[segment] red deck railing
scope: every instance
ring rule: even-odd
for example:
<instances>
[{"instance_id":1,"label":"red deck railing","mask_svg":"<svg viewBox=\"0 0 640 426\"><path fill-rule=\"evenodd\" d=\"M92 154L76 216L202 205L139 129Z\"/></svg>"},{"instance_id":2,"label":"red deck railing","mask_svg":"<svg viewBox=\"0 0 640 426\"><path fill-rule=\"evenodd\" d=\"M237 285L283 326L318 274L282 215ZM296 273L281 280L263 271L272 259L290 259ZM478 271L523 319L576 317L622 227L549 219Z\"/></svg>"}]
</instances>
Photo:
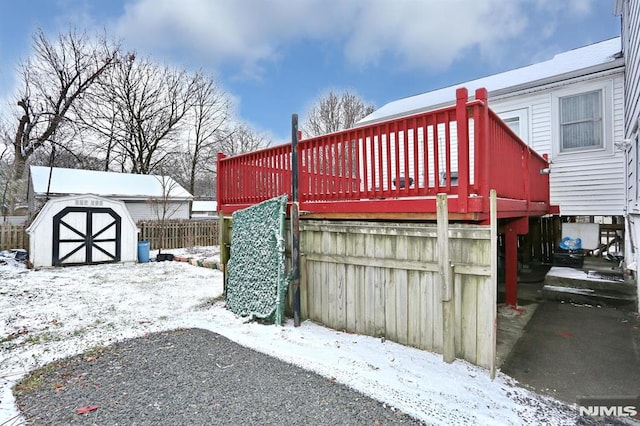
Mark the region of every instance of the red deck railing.
<instances>
[{"instance_id":1,"label":"red deck railing","mask_svg":"<svg viewBox=\"0 0 640 426\"><path fill-rule=\"evenodd\" d=\"M499 217L514 217L545 214L549 212L549 176L540 172L549 168L547 160L533 151L488 107L486 89L476 90L476 100L469 102L466 89L458 89L456 102L454 106L299 141L298 145L300 209L304 211L326 215L353 214L379 215L396 214L428 215L435 212L435 194L442 193L450 194L449 211L471 220L485 220L489 211L489 190L496 189L498 196ZM221 153L218 158L218 177L217 194L219 210L228 213L283 194L291 195L291 145L284 145L227 158Z\"/></svg>"}]
</instances>

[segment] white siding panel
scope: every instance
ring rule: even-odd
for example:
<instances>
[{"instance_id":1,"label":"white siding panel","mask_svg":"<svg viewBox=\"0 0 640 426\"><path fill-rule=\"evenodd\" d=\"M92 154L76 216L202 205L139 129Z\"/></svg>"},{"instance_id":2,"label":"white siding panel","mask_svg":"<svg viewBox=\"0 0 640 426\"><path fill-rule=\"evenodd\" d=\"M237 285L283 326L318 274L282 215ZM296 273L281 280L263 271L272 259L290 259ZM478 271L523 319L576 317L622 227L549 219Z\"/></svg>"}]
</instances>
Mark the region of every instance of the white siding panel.
<instances>
[{"instance_id":1,"label":"white siding panel","mask_svg":"<svg viewBox=\"0 0 640 426\"><path fill-rule=\"evenodd\" d=\"M135 223L146 220L157 220L161 219L162 214L150 203L143 201L126 201L125 203ZM173 202L169 204L167 211L167 219L189 219L189 202Z\"/></svg>"},{"instance_id":2,"label":"white siding panel","mask_svg":"<svg viewBox=\"0 0 640 426\"><path fill-rule=\"evenodd\" d=\"M623 50L625 58L625 138L629 139L630 145L628 149L627 174L627 191L626 196L630 213L640 211L639 194L640 178L639 174L638 155L639 144L637 136L633 137L640 119L640 1L627 1L623 16Z\"/></svg>"},{"instance_id":3,"label":"white siding panel","mask_svg":"<svg viewBox=\"0 0 640 426\"><path fill-rule=\"evenodd\" d=\"M613 121L614 141L621 141L624 137L624 121L625 117L624 108L624 79L621 77L613 80L613 108L614 114Z\"/></svg>"},{"instance_id":4,"label":"white siding panel","mask_svg":"<svg viewBox=\"0 0 640 426\"><path fill-rule=\"evenodd\" d=\"M537 97L535 101L532 105L532 146L536 152L543 154L544 153L551 155L552 153L552 146L551 117L551 100L549 95Z\"/></svg>"},{"instance_id":5,"label":"white siding panel","mask_svg":"<svg viewBox=\"0 0 640 426\"><path fill-rule=\"evenodd\" d=\"M626 96L627 102L626 121L627 137L630 137L635 125L640 117L640 76L640 2L636 1L630 1L625 5L628 9L623 19L624 30L626 33L624 39L627 43L625 43L624 50L626 69Z\"/></svg>"},{"instance_id":6,"label":"white siding panel","mask_svg":"<svg viewBox=\"0 0 640 426\"><path fill-rule=\"evenodd\" d=\"M561 215L624 215L624 156L618 152L613 155L600 157L593 157L576 155L571 161L552 163L550 179L551 202L560 206Z\"/></svg>"}]
</instances>

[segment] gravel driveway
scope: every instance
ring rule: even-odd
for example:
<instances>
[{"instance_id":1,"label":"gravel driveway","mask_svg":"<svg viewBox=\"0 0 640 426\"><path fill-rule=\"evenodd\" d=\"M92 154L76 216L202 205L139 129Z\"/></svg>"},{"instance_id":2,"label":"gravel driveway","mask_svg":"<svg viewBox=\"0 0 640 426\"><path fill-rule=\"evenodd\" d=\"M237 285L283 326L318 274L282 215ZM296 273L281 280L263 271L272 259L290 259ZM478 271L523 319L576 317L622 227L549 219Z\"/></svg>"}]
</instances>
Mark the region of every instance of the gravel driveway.
<instances>
[{"instance_id":1,"label":"gravel driveway","mask_svg":"<svg viewBox=\"0 0 640 426\"><path fill-rule=\"evenodd\" d=\"M215 333L201 329L182 329L151 334L87 352L87 353L53 363L30 374L17 386L16 401L29 424L40 425L76 424L81 425L237 425L244 424L295 425L354 425L419 424L421 423L400 412L334 381L239 345ZM96 408L84 414L78 414L76 410L83 407Z\"/></svg>"}]
</instances>

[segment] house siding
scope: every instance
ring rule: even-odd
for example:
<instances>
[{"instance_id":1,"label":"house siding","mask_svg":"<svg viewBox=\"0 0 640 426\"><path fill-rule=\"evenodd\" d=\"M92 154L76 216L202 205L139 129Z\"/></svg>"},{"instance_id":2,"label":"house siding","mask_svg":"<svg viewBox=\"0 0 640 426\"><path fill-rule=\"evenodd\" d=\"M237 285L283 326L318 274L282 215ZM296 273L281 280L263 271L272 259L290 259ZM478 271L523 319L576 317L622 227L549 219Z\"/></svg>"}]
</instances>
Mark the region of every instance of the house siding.
<instances>
[{"instance_id":1,"label":"house siding","mask_svg":"<svg viewBox=\"0 0 640 426\"><path fill-rule=\"evenodd\" d=\"M529 116L528 143L539 154L548 154L551 160L550 191L552 204L559 205L561 215L602 215L607 216L624 214L625 198L624 153L614 147L614 143L622 139L624 122L623 104L624 88L623 72L621 71L611 76L596 78L591 76L547 89L542 88L537 92L524 95L517 94L489 100L491 108L498 113L527 108ZM589 152L558 155L554 142L553 113L553 96L559 92L573 89L578 90L586 83L602 83L611 87L610 99L611 111L609 132L605 136L605 149L601 152Z\"/></svg>"},{"instance_id":2,"label":"house siding","mask_svg":"<svg viewBox=\"0 0 640 426\"><path fill-rule=\"evenodd\" d=\"M157 211L151 204L145 201L125 201L125 204L135 222L151 220L160 220L162 213ZM172 202L168 203L166 219L189 219L189 201L184 201L180 202Z\"/></svg>"},{"instance_id":3,"label":"house siding","mask_svg":"<svg viewBox=\"0 0 640 426\"><path fill-rule=\"evenodd\" d=\"M637 287L637 296L640 300L640 254L638 243L640 235L640 202L639 197L640 177L638 173L640 169L639 160L640 141L638 135L640 119L640 1L623 1L622 14L622 48L625 61L624 102L625 113L624 126L624 136L626 147L625 182L627 215L625 238L625 267L636 272L635 276Z\"/></svg>"},{"instance_id":4,"label":"house siding","mask_svg":"<svg viewBox=\"0 0 640 426\"><path fill-rule=\"evenodd\" d=\"M638 176L638 151L639 147L638 136L638 126L640 118L640 60L638 56L640 52L640 1L626 1L624 6L622 22L623 34L623 52L625 59L625 137L629 142L627 154L627 188L626 197L629 213L640 214L640 207L638 197L640 182L640 176Z\"/></svg>"},{"instance_id":5,"label":"house siding","mask_svg":"<svg viewBox=\"0 0 640 426\"><path fill-rule=\"evenodd\" d=\"M546 153L551 155L552 151L552 145L551 116L551 100L550 95L538 96L532 105L532 142L531 146L538 152L543 154Z\"/></svg>"},{"instance_id":6,"label":"house siding","mask_svg":"<svg viewBox=\"0 0 640 426\"><path fill-rule=\"evenodd\" d=\"M625 58L626 70L626 79L625 83L627 104L626 121L627 137L630 137L632 133L636 130L636 126L640 117L640 105L632 100L640 100L640 43L637 42L640 40L640 2L636 1L626 1L623 19L623 50Z\"/></svg>"}]
</instances>

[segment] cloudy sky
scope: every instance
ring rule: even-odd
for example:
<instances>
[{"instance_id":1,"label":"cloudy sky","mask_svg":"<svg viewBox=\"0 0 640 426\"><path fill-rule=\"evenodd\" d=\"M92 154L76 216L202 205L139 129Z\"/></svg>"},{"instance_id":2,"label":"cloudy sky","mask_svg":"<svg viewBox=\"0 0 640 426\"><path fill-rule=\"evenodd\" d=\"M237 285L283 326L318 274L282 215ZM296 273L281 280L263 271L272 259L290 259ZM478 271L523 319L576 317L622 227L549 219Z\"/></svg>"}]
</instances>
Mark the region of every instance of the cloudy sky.
<instances>
[{"instance_id":1,"label":"cloudy sky","mask_svg":"<svg viewBox=\"0 0 640 426\"><path fill-rule=\"evenodd\" d=\"M276 141L290 134L291 113L303 115L309 104L327 89L351 89L378 108L389 101L549 59L556 53L618 36L620 32L620 19L612 14L614 0L236 0L0 0L0 97L6 97L15 86L14 74L19 60L28 55L32 36L38 27L53 36L72 27L83 30L106 29L108 33L122 40L128 50L192 70L202 69L214 74L224 90L233 96L239 116L259 130L269 132Z\"/></svg>"}]
</instances>

